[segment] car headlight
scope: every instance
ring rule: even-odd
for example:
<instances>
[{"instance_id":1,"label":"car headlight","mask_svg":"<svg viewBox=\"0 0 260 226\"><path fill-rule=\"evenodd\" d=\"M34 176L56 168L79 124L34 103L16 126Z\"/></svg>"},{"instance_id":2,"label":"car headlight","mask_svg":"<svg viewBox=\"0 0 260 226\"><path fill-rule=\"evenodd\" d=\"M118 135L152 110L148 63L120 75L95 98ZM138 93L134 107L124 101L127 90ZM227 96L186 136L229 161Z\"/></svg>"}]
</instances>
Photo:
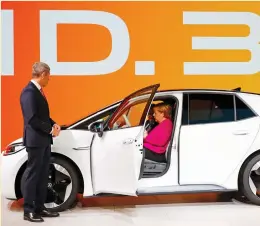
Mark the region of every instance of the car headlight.
<instances>
[{"instance_id":1,"label":"car headlight","mask_svg":"<svg viewBox=\"0 0 260 226\"><path fill-rule=\"evenodd\" d=\"M25 146L22 145L22 143L16 143L9 145L4 149L2 153L3 153L4 157L5 156L9 155L14 154L26 148L25 147Z\"/></svg>"}]
</instances>

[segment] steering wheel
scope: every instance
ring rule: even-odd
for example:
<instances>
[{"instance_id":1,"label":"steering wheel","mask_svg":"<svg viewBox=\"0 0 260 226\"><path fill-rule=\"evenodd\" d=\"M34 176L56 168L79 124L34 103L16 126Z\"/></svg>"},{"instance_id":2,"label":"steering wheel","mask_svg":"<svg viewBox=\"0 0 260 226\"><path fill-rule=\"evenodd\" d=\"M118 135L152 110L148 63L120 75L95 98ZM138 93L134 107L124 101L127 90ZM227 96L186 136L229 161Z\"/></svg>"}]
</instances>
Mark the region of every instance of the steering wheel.
<instances>
[{"instance_id":1,"label":"steering wheel","mask_svg":"<svg viewBox=\"0 0 260 226\"><path fill-rule=\"evenodd\" d=\"M114 122L113 129L123 128L127 128L132 126L131 125L126 115L124 113L122 116L125 122L125 125L121 126L118 125L116 121L115 124Z\"/></svg>"},{"instance_id":2,"label":"steering wheel","mask_svg":"<svg viewBox=\"0 0 260 226\"><path fill-rule=\"evenodd\" d=\"M126 115L124 114L122 115L128 127L131 127L131 125Z\"/></svg>"}]
</instances>

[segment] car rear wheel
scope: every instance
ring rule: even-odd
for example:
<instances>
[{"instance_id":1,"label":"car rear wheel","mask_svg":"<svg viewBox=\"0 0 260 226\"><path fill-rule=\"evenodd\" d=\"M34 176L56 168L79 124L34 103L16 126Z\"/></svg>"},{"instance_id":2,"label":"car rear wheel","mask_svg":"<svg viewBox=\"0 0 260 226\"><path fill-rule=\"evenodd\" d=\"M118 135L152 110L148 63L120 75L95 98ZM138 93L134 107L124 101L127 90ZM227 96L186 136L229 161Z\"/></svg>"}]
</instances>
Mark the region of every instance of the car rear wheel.
<instances>
[{"instance_id":1,"label":"car rear wheel","mask_svg":"<svg viewBox=\"0 0 260 226\"><path fill-rule=\"evenodd\" d=\"M77 172L73 166L67 161L61 158L57 157L52 157L49 171L49 175L47 189L47 196L45 206L49 211L54 211L61 212L70 208L74 207L77 200L76 198L79 188L79 181L78 177ZM21 188L23 185L23 179L21 182Z\"/></svg>"},{"instance_id":2,"label":"car rear wheel","mask_svg":"<svg viewBox=\"0 0 260 226\"><path fill-rule=\"evenodd\" d=\"M258 154L247 161L240 175L239 182L240 187L240 191L248 200L254 204L259 205L260 205L260 154Z\"/></svg>"}]
</instances>

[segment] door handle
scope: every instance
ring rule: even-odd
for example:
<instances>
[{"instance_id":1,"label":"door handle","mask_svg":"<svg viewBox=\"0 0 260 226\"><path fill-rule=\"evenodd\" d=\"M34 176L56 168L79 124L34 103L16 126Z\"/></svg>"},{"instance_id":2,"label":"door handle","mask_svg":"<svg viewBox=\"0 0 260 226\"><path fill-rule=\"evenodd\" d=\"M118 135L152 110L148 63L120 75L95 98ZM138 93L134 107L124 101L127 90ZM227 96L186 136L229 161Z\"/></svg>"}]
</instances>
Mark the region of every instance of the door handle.
<instances>
[{"instance_id":1,"label":"door handle","mask_svg":"<svg viewBox=\"0 0 260 226\"><path fill-rule=\"evenodd\" d=\"M233 134L236 135L246 135L250 133L246 130L237 130L239 131L234 131Z\"/></svg>"},{"instance_id":2,"label":"door handle","mask_svg":"<svg viewBox=\"0 0 260 226\"><path fill-rule=\"evenodd\" d=\"M86 147L82 147L72 148L75 150L89 150L90 148L90 146L84 146Z\"/></svg>"},{"instance_id":3,"label":"door handle","mask_svg":"<svg viewBox=\"0 0 260 226\"><path fill-rule=\"evenodd\" d=\"M132 144L134 141L134 139L130 139L132 138L128 139L127 139L123 141L123 144L128 145L128 144Z\"/></svg>"}]
</instances>

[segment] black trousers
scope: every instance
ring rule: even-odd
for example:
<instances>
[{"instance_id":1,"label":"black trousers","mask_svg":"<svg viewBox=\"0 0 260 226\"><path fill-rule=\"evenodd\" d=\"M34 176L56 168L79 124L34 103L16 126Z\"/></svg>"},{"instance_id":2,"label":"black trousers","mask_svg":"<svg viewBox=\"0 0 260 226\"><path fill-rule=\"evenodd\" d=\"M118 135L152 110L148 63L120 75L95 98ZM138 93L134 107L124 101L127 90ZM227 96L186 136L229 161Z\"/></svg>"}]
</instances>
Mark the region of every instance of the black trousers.
<instances>
[{"instance_id":1,"label":"black trousers","mask_svg":"<svg viewBox=\"0 0 260 226\"><path fill-rule=\"evenodd\" d=\"M28 157L27 167L22 178L23 182L22 191L23 189L24 205L24 213L34 212L38 212L45 209L44 205L46 198L47 192L47 188L49 169L51 153L51 145L46 147L27 147Z\"/></svg>"},{"instance_id":2,"label":"black trousers","mask_svg":"<svg viewBox=\"0 0 260 226\"><path fill-rule=\"evenodd\" d=\"M162 154L156 153L146 148L144 148L145 154L145 158L156 162L166 162L165 153Z\"/></svg>"}]
</instances>

